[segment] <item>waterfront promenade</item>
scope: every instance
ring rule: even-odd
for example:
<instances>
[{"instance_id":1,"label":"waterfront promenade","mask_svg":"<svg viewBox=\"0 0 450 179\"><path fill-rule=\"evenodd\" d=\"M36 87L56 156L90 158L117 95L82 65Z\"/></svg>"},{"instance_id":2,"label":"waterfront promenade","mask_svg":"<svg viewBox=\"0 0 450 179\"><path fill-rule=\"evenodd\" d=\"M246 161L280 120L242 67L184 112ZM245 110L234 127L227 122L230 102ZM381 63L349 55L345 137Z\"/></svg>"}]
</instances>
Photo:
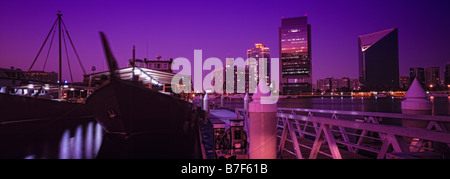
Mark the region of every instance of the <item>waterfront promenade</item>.
<instances>
[{"instance_id":1,"label":"waterfront promenade","mask_svg":"<svg viewBox=\"0 0 450 179\"><path fill-rule=\"evenodd\" d=\"M277 158L282 159L394 159L402 158L411 159L438 159L449 158L450 150L450 134L447 130L450 124L450 116L419 115L375 112L345 111L313 109L289 108L278 108L277 115ZM241 119L248 120L248 114L244 109L238 108L234 112L224 109L210 109L210 123L221 122L228 124L230 119ZM248 121L244 123L248 126Z\"/></svg>"}]
</instances>

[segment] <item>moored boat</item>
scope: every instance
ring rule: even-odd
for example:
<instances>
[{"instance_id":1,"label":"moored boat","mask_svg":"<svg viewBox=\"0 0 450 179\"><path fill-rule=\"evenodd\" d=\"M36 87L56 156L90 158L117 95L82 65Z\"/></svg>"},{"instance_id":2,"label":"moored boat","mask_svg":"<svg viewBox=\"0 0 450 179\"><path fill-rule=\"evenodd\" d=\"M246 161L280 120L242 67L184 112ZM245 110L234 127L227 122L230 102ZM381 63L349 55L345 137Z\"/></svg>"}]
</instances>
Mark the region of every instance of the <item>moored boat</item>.
<instances>
[{"instance_id":1,"label":"moored boat","mask_svg":"<svg viewBox=\"0 0 450 179\"><path fill-rule=\"evenodd\" d=\"M86 103L94 109L96 118L105 131L104 147L100 151L98 158L176 158L180 159L191 158L202 158L197 117L195 113L193 104L175 97L147 88L138 82L122 80L118 76L117 72L118 68L117 63L112 54L106 39L102 32L101 35L110 71L109 79L104 82L92 95L88 97Z\"/></svg>"}]
</instances>

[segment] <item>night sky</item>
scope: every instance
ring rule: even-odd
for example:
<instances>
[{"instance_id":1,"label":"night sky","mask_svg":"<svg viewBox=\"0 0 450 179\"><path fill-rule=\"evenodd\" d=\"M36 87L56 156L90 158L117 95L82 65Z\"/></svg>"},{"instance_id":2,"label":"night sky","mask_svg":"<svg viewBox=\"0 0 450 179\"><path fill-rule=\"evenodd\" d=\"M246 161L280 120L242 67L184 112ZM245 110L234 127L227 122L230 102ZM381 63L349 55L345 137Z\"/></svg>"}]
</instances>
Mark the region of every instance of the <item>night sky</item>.
<instances>
[{"instance_id":1,"label":"night sky","mask_svg":"<svg viewBox=\"0 0 450 179\"><path fill-rule=\"evenodd\" d=\"M98 31L106 32L120 67L125 67L132 54L132 46L136 44L136 58L153 58L160 54L163 59L185 57L193 61L194 49L203 49L203 61L208 57L218 57L224 61L226 57L246 57L246 50L254 47L253 43L262 43L271 49L271 57L279 57L278 32L282 17L295 17L307 15L312 28L312 48L313 80L329 77L339 78L343 77L358 78L358 36L393 27L399 27L400 75L409 75L409 67L419 67L440 66L442 75L445 64L450 63L450 1L420 0L384 0L362 1L335 0L325 1L319 0L303 1L299 0L289 1L235 1L231 0L221 1L176 1L95 0L51 1L47 0L31 1L15 0L11 1L0 0L0 68L8 68L12 66L25 70L29 68L57 16L57 11L62 11L64 21L87 71L93 66L97 66L97 71L107 69ZM76 81L81 81L82 72L73 53L69 50L72 69ZM46 71L57 71L57 46L53 46ZM45 47L35 66L36 70L42 69L47 51ZM63 77L69 80L69 74L65 73ZM63 67L68 68L65 62Z\"/></svg>"}]
</instances>

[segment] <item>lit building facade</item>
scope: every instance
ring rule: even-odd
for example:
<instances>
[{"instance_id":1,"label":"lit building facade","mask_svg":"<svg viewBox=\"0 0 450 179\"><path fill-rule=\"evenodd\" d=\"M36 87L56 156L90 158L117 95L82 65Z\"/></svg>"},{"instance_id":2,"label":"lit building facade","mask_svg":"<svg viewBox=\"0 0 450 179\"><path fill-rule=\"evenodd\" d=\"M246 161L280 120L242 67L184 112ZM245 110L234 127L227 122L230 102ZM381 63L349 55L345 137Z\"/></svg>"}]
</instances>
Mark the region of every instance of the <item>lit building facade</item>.
<instances>
[{"instance_id":1,"label":"lit building facade","mask_svg":"<svg viewBox=\"0 0 450 179\"><path fill-rule=\"evenodd\" d=\"M145 60L139 59L135 59L135 65L138 67L146 68L165 72L172 73L171 66L173 62L173 59L171 58L167 60L161 60L161 56L157 56L156 59L157 60L149 60L146 58L143 59ZM132 67L133 61L133 59L131 59L130 58L128 67Z\"/></svg>"},{"instance_id":2,"label":"lit building facade","mask_svg":"<svg viewBox=\"0 0 450 179\"><path fill-rule=\"evenodd\" d=\"M48 82L57 83L58 79L58 73L54 72L35 71L34 71L29 71L31 72L24 72L24 75L26 79L38 81L44 82Z\"/></svg>"},{"instance_id":3,"label":"lit building facade","mask_svg":"<svg viewBox=\"0 0 450 179\"><path fill-rule=\"evenodd\" d=\"M312 92L312 78L311 43L311 25L307 21L307 16L303 17L289 18L283 18L281 26L279 29L279 40L281 64L281 77L280 85L282 94L288 95L289 94L298 94L304 92Z\"/></svg>"},{"instance_id":4,"label":"lit building facade","mask_svg":"<svg viewBox=\"0 0 450 179\"><path fill-rule=\"evenodd\" d=\"M423 88L425 85L425 81L424 68L418 67L414 67L416 68L410 68L410 83L411 85L413 81L416 77L418 81L422 86Z\"/></svg>"},{"instance_id":5,"label":"lit building facade","mask_svg":"<svg viewBox=\"0 0 450 179\"><path fill-rule=\"evenodd\" d=\"M247 58L255 58L258 65L260 64L260 60L261 58L265 58L266 60L266 76L263 78L265 78L267 83L270 83L270 52L269 48L260 43L256 43L254 48L247 50ZM248 78L255 78L258 83L259 81L259 77L258 79L259 73L259 67L255 68L251 67L256 64L249 64L249 69L256 70L254 71L255 76L251 77L250 75ZM248 80L246 80L247 82L248 84Z\"/></svg>"},{"instance_id":6,"label":"lit building facade","mask_svg":"<svg viewBox=\"0 0 450 179\"><path fill-rule=\"evenodd\" d=\"M229 80L227 82L226 78L227 68L231 66L226 65L222 68L224 69L215 70L212 72L214 76L222 77L223 87L223 93L231 93L238 94L239 92L240 91L249 92L249 82L248 78L249 74L249 68L250 67L246 66L243 68L235 66L232 68L233 72L233 81ZM244 76L245 78L245 82L244 80L243 85L239 85L239 83L243 83L240 80L239 76ZM213 85L217 85L215 84L217 83L214 77L213 79ZM230 89L232 88L233 90Z\"/></svg>"},{"instance_id":7,"label":"lit building facade","mask_svg":"<svg viewBox=\"0 0 450 179\"><path fill-rule=\"evenodd\" d=\"M431 89L439 86L440 84L440 68L438 67L426 67L424 73L425 80L425 84L428 89Z\"/></svg>"},{"instance_id":8,"label":"lit building facade","mask_svg":"<svg viewBox=\"0 0 450 179\"><path fill-rule=\"evenodd\" d=\"M399 85L399 62L398 39L398 28L392 28L385 30L376 32L369 34L358 36L359 72L359 78L362 90L390 90L397 89Z\"/></svg>"},{"instance_id":9,"label":"lit building facade","mask_svg":"<svg viewBox=\"0 0 450 179\"><path fill-rule=\"evenodd\" d=\"M408 90L408 89L410 85L410 77L408 76L400 76L399 83L399 88L402 90Z\"/></svg>"},{"instance_id":10,"label":"lit building facade","mask_svg":"<svg viewBox=\"0 0 450 179\"><path fill-rule=\"evenodd\" d=\"M345 77L344 78L338 79L332 78L318 79L317 82L317 89L321 91L327 91L331 92L342 91L353 91L360 90L360 88L359 79L352 79Z\"/></svg>"}]
</instances>

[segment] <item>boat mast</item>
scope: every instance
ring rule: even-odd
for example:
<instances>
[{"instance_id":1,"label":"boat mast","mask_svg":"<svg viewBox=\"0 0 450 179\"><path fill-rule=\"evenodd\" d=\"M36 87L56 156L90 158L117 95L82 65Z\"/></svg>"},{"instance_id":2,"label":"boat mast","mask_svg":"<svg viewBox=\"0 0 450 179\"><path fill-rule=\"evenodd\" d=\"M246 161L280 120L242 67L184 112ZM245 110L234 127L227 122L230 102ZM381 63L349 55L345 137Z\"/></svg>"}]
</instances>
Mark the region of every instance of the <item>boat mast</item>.
<instances>
[{"instance_id":1,"label":"boat mast","mask_svg":"<svg viewBox=\"0 0 450 179\"><path fill-rule=\"evenodd\" d=\"M57 13L58 19L58 23L59 41L59 73L58 94L58 99L62 99L62 56L61 39L61 15L62 17L61 11L58 11L58 15Z\"/></svg>"},{"instance_id":2,"label":"boat mast","mask_svg":"<svg viewBox=\"0 0 450 179\"><path fill-rule=\"evenodd\" d=\"M135 55L135 45L133 45L132 60L132 81L135 81L135 62L136 64Z\"/></svg>"}]
</instances>

